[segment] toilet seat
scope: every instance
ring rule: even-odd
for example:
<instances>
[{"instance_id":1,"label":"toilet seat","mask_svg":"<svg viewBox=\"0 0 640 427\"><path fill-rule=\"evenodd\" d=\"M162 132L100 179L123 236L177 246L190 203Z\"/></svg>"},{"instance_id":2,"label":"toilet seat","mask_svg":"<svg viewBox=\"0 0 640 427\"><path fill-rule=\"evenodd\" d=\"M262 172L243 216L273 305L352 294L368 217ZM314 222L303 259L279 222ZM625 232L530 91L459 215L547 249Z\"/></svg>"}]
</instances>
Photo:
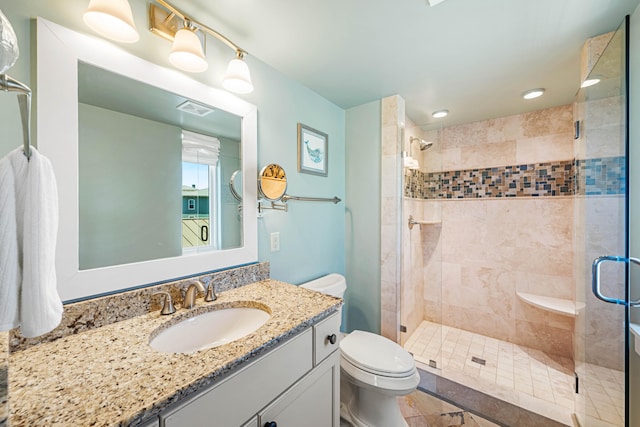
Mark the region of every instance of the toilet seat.
<instances>
[{"instance_id":1,"label":"toilet seat","mask_svg":"<svg viewBox=\"0 0 640 427\"><path fill-rule=\"evenodd\" d=\"M356 330L343 339L340 343L341 356L348 362L355 367L369 373L376 375L393 378L403 378L410 377L416 370L415 363L410 354L396 343L384 337L372 333Z\"/></svg>"},{"instance_id":2,"label":"toilet seat","mask_svg":"<svg viewBox=\"0 0 640 427\"><path fill-rule=\"evenodd\" d=\"M347 359L341 356L340 366L343 376L358 384L362 387L366 387L376 390L381 393L395 395L403 395L412 391L418 386L420 379L419 373L415 367L407 376L401 377L391 377L368 372L353 364Z\"/></svg>"}]
</instances>

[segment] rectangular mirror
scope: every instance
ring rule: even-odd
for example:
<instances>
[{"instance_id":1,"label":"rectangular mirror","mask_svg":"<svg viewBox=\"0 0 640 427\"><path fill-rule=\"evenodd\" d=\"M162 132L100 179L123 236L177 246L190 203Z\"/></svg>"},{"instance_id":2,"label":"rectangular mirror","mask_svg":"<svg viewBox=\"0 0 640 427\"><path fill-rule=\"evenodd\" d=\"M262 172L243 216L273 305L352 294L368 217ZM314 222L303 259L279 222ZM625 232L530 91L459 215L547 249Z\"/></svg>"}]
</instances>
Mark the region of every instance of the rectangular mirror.
<instances>
[{"instance_id":1,"label":"rectangular mirror","mask_svg":"<svg viewBox=\"0 0 640 427\"><path fill-rule=\"evenodd\" d=\"M59 293L63 300L68 301L257 261L256 180L256 165L257 113L255 107L224 91L209 87L182 74L138 58L103 40L80 34L40 18L37 23L37 111L38 149L52 161L58 185L60 216L56 262ZM237 171L242 177L242 204L232 195L229 185L231 175Z\"/></svg>"},{"instance_id":2,"label":"rectangular mirror","mask_svg":"<svg viewBox=\"0 0 640 427\"><path fill-rule=\"evenodd\" d=\"M82 62L78 65L79 207L79 269L84 270L198 253L242 247L242 220L239 201L232 196L228 185L232 174L241 168L241 118L222 110L199 104L176 94Z\"/></svg>"}]
</instances>

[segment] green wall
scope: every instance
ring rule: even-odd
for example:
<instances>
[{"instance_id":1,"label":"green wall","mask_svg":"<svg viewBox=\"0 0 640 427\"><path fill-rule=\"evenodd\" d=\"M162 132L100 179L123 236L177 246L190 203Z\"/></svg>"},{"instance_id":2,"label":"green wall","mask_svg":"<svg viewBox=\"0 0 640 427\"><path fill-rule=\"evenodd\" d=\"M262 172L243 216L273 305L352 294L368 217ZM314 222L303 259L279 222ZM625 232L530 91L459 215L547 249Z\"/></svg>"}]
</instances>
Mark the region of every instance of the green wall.
<instances>
[{"instance_id":1,"label":"green wall","mask_svg":"<svg viewBox=\"0 0 640 427\"><path fill-rule=\"evenodd\" d=\"M273 161L281 164L287 172L290 194L300 196L345 198L345 111L308 88L289 78L249 53L246 60L251 70L255 92L240 97L258 106L258 169ZM271 274L273 278L296 284L332 272L345 273L345 248L344 202L334 205L330 203L290 202L289 212L266 212L259 222L259 261L271 261ZM8 73L35 89L30 63L32 34L31 19L39 16L83 33L94 34L84 24L81 17L88 4L88 0L34 0L24 1L0 0L0 8L12 23L17 34L21 52L20 60ZM320 177L297 172L297 125L298 121L329 134L329 177ZM147 1L130 1L140 35L140 42L130 45L121 45L122 48L138 56L170 68L167 57L171 47L169 43L145 30L147 26ZM21 131L16 96L6 95L0 96L0 113L3 136L0 140L0 157L21 143ZM234 52L210 39L207 46L210 63L209 72L190 76L211 86L221 87L221 78ZM269 249L269 235L273 232L280 232L281 251L272 253ZM192 8L189 1L181 1L176 4L188 12ZM207 23L209 18L198 17Z\"/></svg>"},{"instance_id":2,"label":"green wall","mask_svg":"<svg viewBox=\"0 0 640 427\"><path fill-rule=\"evenodd\" d=\"M376 101L347 110L347 126L346 133L349 143L346 150L347 165L346 190L347 198L345 219L346 223L347 278L348 286L346 298L348 303L345 309L345 329L350 332L355 329L365 330L379 333L381 312L380 295L380 249L381 204L380 200L381 170L381 101Z\"/></svg>"}]
</instances>

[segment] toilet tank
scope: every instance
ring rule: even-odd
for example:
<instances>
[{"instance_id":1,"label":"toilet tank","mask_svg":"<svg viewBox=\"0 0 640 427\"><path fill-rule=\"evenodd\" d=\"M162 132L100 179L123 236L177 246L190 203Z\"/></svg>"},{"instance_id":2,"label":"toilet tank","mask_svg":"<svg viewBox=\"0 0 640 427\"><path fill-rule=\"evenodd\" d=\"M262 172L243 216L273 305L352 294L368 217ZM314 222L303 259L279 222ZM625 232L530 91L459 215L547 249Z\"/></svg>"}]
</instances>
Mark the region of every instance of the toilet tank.
<instances>
[{"instance_id":1,"label":"toilet tank","mask_svg":"<svg viewBox=\"0 0 640 427\"><path fill-rule=\"evenodd\" d=\"M346 288L346 278L340 274L333 273L302 284L299 286L301 287L313 290L336 297L343 298Z\"/></svg>"}]
</instances>

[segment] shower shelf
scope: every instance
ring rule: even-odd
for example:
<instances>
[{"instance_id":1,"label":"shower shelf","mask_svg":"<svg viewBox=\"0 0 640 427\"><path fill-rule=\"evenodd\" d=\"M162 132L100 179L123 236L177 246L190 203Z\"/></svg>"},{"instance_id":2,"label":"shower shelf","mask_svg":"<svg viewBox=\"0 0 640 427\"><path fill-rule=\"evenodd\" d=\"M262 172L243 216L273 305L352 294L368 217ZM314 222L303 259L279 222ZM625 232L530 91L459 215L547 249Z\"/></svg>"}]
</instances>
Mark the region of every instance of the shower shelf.
<instances>
[{"instance_id":1,"label":"shower shelf","mask_svg":"<svg viewBox=\"0 0 640 427\"><path fill-rule=\"evenodd\" d=\"M409 229L412 229L414 225L421 225L419 226L426 225L441 225L441 221L429 221L415 220L411 214L409 217L408 223Z\"/></svg>"},{"instance_id":2,"label":"shower shelf","mask_svg":"<svg viewBox=\"0 0 640 427\"><path fill-rule=\"evenodd\" d=\"M516 292L517 296L523 301L531 305L544 310L571 317L575 317L578 311L585 307L584 303L576 303L572 300L556 298L520 292Z\"/></svg>"}]
</instances>

